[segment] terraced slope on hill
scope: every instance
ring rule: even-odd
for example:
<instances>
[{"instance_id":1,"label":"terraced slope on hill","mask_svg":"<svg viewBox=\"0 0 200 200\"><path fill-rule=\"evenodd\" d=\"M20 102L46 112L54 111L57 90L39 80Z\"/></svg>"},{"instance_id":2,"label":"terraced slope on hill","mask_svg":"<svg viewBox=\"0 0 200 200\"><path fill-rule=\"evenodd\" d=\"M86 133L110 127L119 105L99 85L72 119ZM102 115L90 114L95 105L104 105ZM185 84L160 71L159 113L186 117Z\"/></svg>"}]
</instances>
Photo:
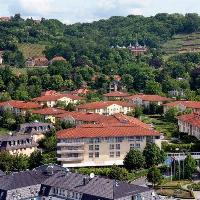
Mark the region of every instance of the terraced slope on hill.
<instances>
[{"instance_id":1,"label":"terraced slope on hill","mask_svg":"<svg viewBox=\"0 0 200 200\"><path fill-rule=\"evenodd\" d=\"M162 45L164 51L168 54L174 54L178 52L180 53L193 52L200 52L200 32L194 32L196 33L186 34L178 34L172 37L172 39L167 41L163 46Z\"/></svg>"}]
</instances>

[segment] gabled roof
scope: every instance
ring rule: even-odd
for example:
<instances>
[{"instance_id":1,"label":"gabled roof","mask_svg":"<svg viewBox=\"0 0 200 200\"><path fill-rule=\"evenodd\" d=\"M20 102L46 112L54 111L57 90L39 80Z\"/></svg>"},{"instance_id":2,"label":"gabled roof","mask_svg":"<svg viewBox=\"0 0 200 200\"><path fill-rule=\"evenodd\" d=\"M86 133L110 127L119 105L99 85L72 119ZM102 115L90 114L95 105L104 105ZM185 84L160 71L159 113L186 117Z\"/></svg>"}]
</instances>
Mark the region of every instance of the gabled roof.
<instances>
[{"instance_id":1,"label":"gabled roof","mask_svg":"<svg viewBox=\"0 0 200 200\"><path fill-rule=\"evenodd\" d=\"M83 95L84 95L88 93L89 92L91 91L85 88L81 88L76 90L69 92L74 95L80 95L78 94Z\"/></svg>"},{"instance_id":2,"label":"gabled roof","mask_svg":"<svg viewBox=\"0 0 200 200\"><path fill-rule=\"evenodd\" d=\"M182 115L177 117L178 120L188 123L193 126L198 127L200 128L200 113L190 113L192 114L188 114Z\"/></svg>"},{"instance_id":3,"label":"gabled roof","mask_svg":"<svg viewBox=\"0 0 200 200\"><path fill-rule=\"evenodd\" d=\"M173 107L181 105L186 107L187 108L195 108L200 109L200 102L194 101L174 101L176 102L172 102L164 104L164 106Z\"/></svg>"},{"instance_id":4,"label":"gabled roof","mask_svg":"<svg viewBox=\"0 0 200 200\"><path fill-rule=\"evenodd\" d=\"M128 123L119 123L117 124L99 124L95 125L93 124L81 125L77 127L59 131L57 133L57 138L61 139L62 138L86 138L105 137L119 137L138 136L160 136L159 132L145 128L144 128L140 126Z\"/></svg>"},{"instance_id":5,"label":"gabled roof","mask_svg":"<svg viewBox=\"0 0 200 200\"><path fill-rule=\"evenodd\" d=\"M131 96L127 93L117 91L113 92L111 92L103 95L103 96L108 97L126 97Z\"/></svg>"},{"instance_id":6,"label":"gabled roof","mask_svg":"<svg viewBox=\"0 0 200 200\"><path fill-rule=\"evenodd\" d=\"M65 175L64 176L61 172L56 174L48 179L43 183L44 186L48 186L60 188L68 190L75 192L78 192L83 194L82 199L85 200L89 200L93 199L95 200L99 198L102 199L111 199L109 200L117 199L142 193L152 191L149 188L135 185L126 183L127 182L118 181L106 178L96 176L92 179L89 178L89 176L80 174L70 173L70 172ZM84 178L88 179L88 183L84 184Z\"/></svg>"},{"instance_id":7,"label":"gabled roof","mask_svg":"<svg viewBox=\"0 0 200 200\"><path fill-rule=\"evenodd\" d=\"M32 111L33 114L48 115L56 115L65 113L66 111L61 109L53 108L47 107L49 108L45 108L37 110Z\"/></svg>"},{"instance_id":8,"label":"gabled roof","mask_svg":"<svg viewBox=\"0 0 200 200\"><path fill-rule=\"evenodd\" d=\"M56 56L50 61L66 61L66 59L61 56Z\"/></svg>"},{"instance_id":9,"label":"gabled roof","mask_svg":"<svg viewBox=\"0 0 200 200\"><path fill-rule=\"evenodd\" d=\"M32 102L19 101L15 100L9 100L11 101L2 102L0 103L0 107L8 107L6 106L22 109L37 109L42 107L40 104Z\"/></svg>"},{"instance_id":10,"label":"gabled roof","mask_svg":"<svg viewBox=\"0 0 200 200\"><path fill-rule=\"evenodd\" d=\"M77 109L95 109L106 108L114 104L117 105L124 107L134 107L133 105L127 102L121 101L104 101L100 102L94 102L83 104L76 106Z\"/></svg>"},{"instance_id":11,"label":"gabled roof","mask_svg":"<svg viewBox=\"0 0 200 200\"><path fill-rule=\"evenodd\" d=\"M68 98L72 100L81 100L82 98L78 96L70 94L68 94L54 93L49 95L45 95L35 98L33 98L32 101L41 102L52 101L56 101L64 97Z\"/></svg>"},{"instance_id":12,"label":"gabled roof","mask_svg":"<svg viewBox=\"0 0 200 200\"><path fill-rule=\"evenodd\" d=\"M157 102L170 101L174 100L173 99L165 97L164 97L157 95L152 95L140 94L136 94L138 95L133 95L126 98L132 100L136 98L139 98L144 101Z\"/></svg>"}]
</instances>

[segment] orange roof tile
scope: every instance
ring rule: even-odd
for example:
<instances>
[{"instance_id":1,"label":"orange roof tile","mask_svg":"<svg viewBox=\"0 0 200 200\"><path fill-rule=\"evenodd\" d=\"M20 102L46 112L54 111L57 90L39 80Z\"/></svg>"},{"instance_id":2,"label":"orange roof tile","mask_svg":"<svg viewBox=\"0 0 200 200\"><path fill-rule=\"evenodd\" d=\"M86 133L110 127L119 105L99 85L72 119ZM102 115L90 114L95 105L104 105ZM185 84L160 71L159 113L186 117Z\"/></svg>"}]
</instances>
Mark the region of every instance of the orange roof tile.
<instances>
[{"instance_id":1,"label":"orange roof tile","mask_svg":"<svg viewBox=\"0 0 200 200\"><path fill-rule=\"evenodd\" d=\"M19 101L13 100L9 100L11 101L2 102L0 103L0 107L8 106L21 109L37 109L42 107L40 104L31 102Z\"/></svg>"},{"instance_id":2,"label":"orange roof tile","mask_svg":"<svg viewBox=\"0 0 200 200\"><path fill-rule=\"evenodd\" d=\"M71 91L71 94L75 95L74 94L78 95L81 94L79 95L83 94L84 95L88 93L90 91L87 89L76 89L78 90Z\"/></svg>"},{"instance_id":3,"label":"orange roof tile","mask_svg":"<svg viewBox=\"0 0 200 200\"><path fill-rule=\"evenodd\" d=\"M136 94L138 95L133 95L126 98L131 100L137 98L139 98L143 100L144 101L159 102L168 101L172 101L173 99L165 97L164 97L157 95L152 95L140 94Z\"/></svg>"},{"instance_id":4,"label":"orange roof tile","mask_svg":"<svg viewBox=\"0 0 200 200\"><path fill-rule=\"evenodd\" d=\"M164 106L173 107L180 105L182 105L186 107L187 108L195 108L200 109L200 102L194 101L174 101L176 102L172 102L164 104Z\"/></svg>"},{"instance_id":5,"label":"orange roof tile","mask_svg":"<svg viewBox=\"0 0 200 200\"><path fill-rule=\"evenodd\" d=\"M103 95L103 96L108 97L126 97L131 96L127 93L117 91L115 92L111 92Z\"/></svg>"},{"instance_id":6,"label":"orange roof tile","mask_svg":"<svg viewBox=\"0 0 200 200\"><path fill-rule=\"evenodd\" d=\"M103 101L101 102L93 102L79 105L75 108L80 109L96 109L105 108L114 104L124 107L134 107L133 105L127 102L121 101Z\"/></svg>"},{"instance_id":7,"label":"orange roof tile","mask_svg":"<svg viewBox=\"0 0 200 200\"><path fill-rule=\"evenodd\" d=\"M116 124L112 125L108 124L108 125L103 124L101 125L82 125L78 127L64 130L58 131L56 135L58 136L56 137L60 139L65 138L86 138L105 137L111 137L140 136L157 136L161 135L157 131L143 128L132 124Z\"/></svg>"},{"instance_id":8,"label":"orange roof tile","mask_svg":"<svg viewBox=\"0 0 200 200\"><path fill-rule=\"evenodd\" d=\"M200 113L190 113L192 114L188 114L182 115L177 117L177 119L181 121L186 122L192 125L200 128Z\"/></svg>"},{"instance_id":9,"label":"orange roof tile","mask_svg":"<svg viewBox=\"0 0 200 200\"><path fill-rule=\"evenodd\" d=\"M61 56L56 56L51 60L54 61L66 61L66 59Z\"/></svg>"},{"instance_id":10,"label":"orange roof tile","mask_svg":"<svg viewBox=\"0 0 200 200\"><path fill-rule=\"evenodd\" d=\"M52 101L56 101L64 97L74 100L80 100L83 98L75 95L69 94L53 93L49 95L47 95L49 94L45 95L35 98L33 98L32 101L41 102Z\"/></svg>"},{"instance_id":11,"label":"orange roof tile","mask_svg":"<svg viewBox=\"0 0 200 200\"><path fill-rule=\"evenodd\" d=\"M33 111L32 112L33 114L48 115L56 115L61 114L67 112L65 110L54 108L52 108L48 107L50 108L45 108Z\"/></svg>"}]
</instances>

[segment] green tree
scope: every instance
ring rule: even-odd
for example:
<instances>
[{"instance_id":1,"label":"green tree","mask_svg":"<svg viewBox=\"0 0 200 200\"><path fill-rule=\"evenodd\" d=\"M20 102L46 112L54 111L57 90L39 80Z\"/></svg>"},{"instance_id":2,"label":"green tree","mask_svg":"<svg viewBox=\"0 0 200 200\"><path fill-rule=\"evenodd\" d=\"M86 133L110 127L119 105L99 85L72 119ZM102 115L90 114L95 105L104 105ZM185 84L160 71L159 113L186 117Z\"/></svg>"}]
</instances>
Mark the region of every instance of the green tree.
<instances>
[{"instance_id":1,"label":"green tree","mask_svg":"<svg viewBox=\"0 0 200 200\"><path fill-rule=\"evenodd\" d=\"M114 164L111 168L109 175L110 178L113 179L119 180L122 181L126 181L128 178L128 174L129 174L127 170L125 168L119 167L115 165Z\"/></svg>"},{"instance_id":2,"label":"green tree","mask_svg":"<svg viewBox=\"0 0 200 200\"><path fill-rule=\"evenodd\" d=\"M146 83L145 89L145 93L150 94L155 94L159 95L162 94L162 87L160 83L156 82L153 80L148 80Z\"/></svg>"},{"instance_id":3,"label":"green tree","mask_svg":"<svg viewBox=\"0 0 200 200\"><path fill-rule=\"evenodd\" d=\"M29 168L32 169L41 165L42 163L42 159L43 159L42 155L40 151L35 151L32 153L31 154L29 158Z\"/></svg>"},{"instance_id":4,"label":"green tree","mask_svg":"<svg viewBox=\"0 0 200 200\"><path fill-rule=\"evenodd\" d=\"M0 170L7 172L12 171L13 171L13 157L10 153L6 151L2 151L1 153L0 151Z\"/></svg>"},{"instance_id":5,"label":"green tree","mask_svg":"<svg viewBox=\"0 0 200 200\"><path fill-rule=\"evenodd\" d=\"M29 161L28 156L21 154L16 154L18 155L14 156L14 159L13 164L14 170L21 171L28 169L29 165Z\"/></svg>"},{"instance_id":6,"label":"green tree","mask_svg":"<svg viewBox=\"0 0 200 200\"><path fill-rule=\"evenodd\" d=\"M134 117L139 118L143 113L143 108L140 106L136 106L134 110Z\"/></svg>"},{"instance_id":7,"label":"green tree","mask_svg":"<svg viewBox=\"0 0 200 200\"><path fill-rule=\"evenodd\" d=\"M0 102L8 101L11 100L11 97L9 93L7 92L2 92L0 95Z\"/></svg>"},{"instance_id":8,"label":"green tree","mask_svg":"<svg viewBox=\"0 0 200 200\"><path fill-rule=\"evenodd\" d=\"M147 179L151 184L152 182L153 187L155 187L155 185L160 183L162 179L162 175L160 171L157 167L154 166L152 167L148 170Z\"/></svg>"},{"instance_id":9,"label":"green tree","mask_svg":"<svg viewBox=\"0 0 200 200\"><path fill-rule=\"evenodd\" d=\"M169 108L166 112L164 116L166 118L164 119L170 122L176 122L177 121L176 118L178 116L178 112L177 108L173 107L171 108Z\"/></svg>"},{"instance_id":10,"label":"green tree","mask_svg":"<svg viewBox=\"0 0 200 200\"><path fill-rule=\"evenodd\" d=\"M156 144L152 143L153 144L149 143L148 143L145 148L143 152L143 156L144 155L147 168L151 167L155 165L159 165L159 164L164 162L165 158L165 154L164 151L160 150L160 149Z\"/></svg>"},{"instance_id":11,"label":"green tree","mask_svg":"<svg viewBox=\"0 0 200 200\"><path fill-rule=\"evenodd\" d=\"M145 159L141 152L140 151L135 149L131 149L127 154L124 159L124 165L126 169L130 170L134 170L139 169L143 167L145 163Z\"/></svg>"},{"instance_id":12,"label":"green tree","mask_svg":"<svg viewBox=\"0 0 200 200\"><path fill-rule=\"evenodd\" d=\"M189 179L192 178L192 174L194 173L197 166L196 163L195 159L190 155L192 154L188 154L184 161L185 166L184 170L185 168L184 173L184 177Z\"/></svg>"}]
</instances>

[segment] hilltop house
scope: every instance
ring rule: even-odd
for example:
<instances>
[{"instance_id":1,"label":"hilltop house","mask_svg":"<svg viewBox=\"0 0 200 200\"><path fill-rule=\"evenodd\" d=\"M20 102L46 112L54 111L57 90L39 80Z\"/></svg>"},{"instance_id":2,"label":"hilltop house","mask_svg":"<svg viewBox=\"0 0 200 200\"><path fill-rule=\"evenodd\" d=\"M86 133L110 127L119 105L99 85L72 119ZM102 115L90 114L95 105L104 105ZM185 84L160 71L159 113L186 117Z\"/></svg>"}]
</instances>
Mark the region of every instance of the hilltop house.
<instances>
[{"instance_id":1,"label":"hilltop house","mask_svg":"<svg viewBox=\"0 0 200 200\"><path fill-rule=\"evenodd\" d=\"M52 91L48 92L47 90L47 92L43 92L40 97L33 98L32 101L37 102L41 105L43 106L46 105L48 107L53 107L59 102L64 102L66 106L67 105L70 104L68 103L77 104L81 99L82 101L82 97L77 96L75 95L64 93L59 93Z\"/></svg>"},{"instance_id":2,"label":"hilltop house","mask_svg":"<svg viewBox=\"0 0 200 200\"><path fill-rule=\"evenodd\" d=\"M157 95L153 95L139 94L135 94L137 95L133 95L126 98L127 99L129 103L133 104L135 106L143 106L145 108L149 108L150 104L153 103L157 104L158 105L163 105L163 103L174 100L169 98L168 98Z\"/></svg>"},{"instance_id":3,"label":"hilltop house","mask_svg":"<svg viewBox=\"0 0 200 200\"><path fill-rule=\"evenodd\" d=\"M118 100L121 101L119 100L124 100L129 96L131 96L127 93L117 91L115 92L110 92L106 94L103 95L103 100L105 101L109 101Z\"/></svg>"},{"instance_id":4,"label":"hilltop house","mask_svg":"<svg viewBox=\"0 0 200 200\"><path fill-rule=\"evenodd\" d=\"M49 61L48 60L46 57L40 57L42 56L38 57L40 56L34 56L36 57L29 58L27 59L25 64L27 67L42 66L48 66Z\"/></svg>"},{"instance_id":5,"label":"hilltop house","mask_svg":"<svg viewBox=\"0 0 200 200\"><path fill-rule=\"evenodd\" d=\"M163 106L164 108L164 113L166 113L168 109L173 107L177 109L180 112L182 112L186 110L186 109L190 109L193 112L200 112L200 102L194 101L175 101L173 102L164 104Z\"/></svg>"},{"instance_id":6,"label":"hilltop house","mask_svg":"<svg viewBox=\"0 0 200 200\"><path fill-rule=\"evenodd\" d=\"M134 106L131 104L127 102L119 101L106 101L102 102L97 102L87 103L76 106L76 111L80 112L91 113L96 113L104 115L112 115L116 113L119 113L126 114L134 109Z\"/></svg>"}]
</instances>

